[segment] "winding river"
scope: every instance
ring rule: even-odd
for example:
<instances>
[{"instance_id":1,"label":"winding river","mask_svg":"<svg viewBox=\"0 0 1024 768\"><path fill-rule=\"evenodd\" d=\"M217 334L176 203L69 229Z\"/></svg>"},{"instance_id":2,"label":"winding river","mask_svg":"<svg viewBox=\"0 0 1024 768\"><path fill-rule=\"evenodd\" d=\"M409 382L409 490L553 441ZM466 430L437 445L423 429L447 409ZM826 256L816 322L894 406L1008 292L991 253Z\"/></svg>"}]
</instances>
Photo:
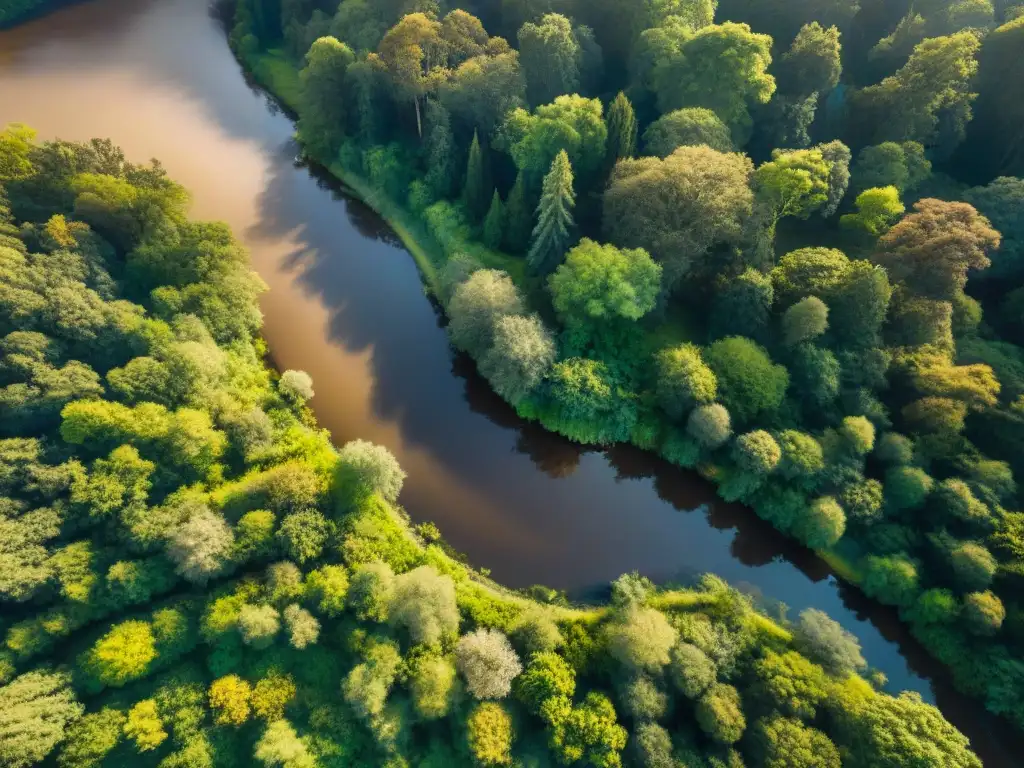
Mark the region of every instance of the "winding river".
<instances>
[{"instance_id":1,"label":"winding river","mask_svg":"<svg viewBox=\"0 0 1024 768\"><path fill-rule=\"evenodd\" d=\"M635 569L659 581L685 581L708 570L795 613L809 606L823 609L858 636L869 664L887 674L892 690L916 689L968 735L988 766L1019 765L1020 741L1005 725L985 716L979 704L953 693L939 665L928 658L891 613L835 580L824 562L785 539L745 509L719 501L710 485L634 449L586 450L520 420L476 374L472 364L449 349L438 310L425 298L415 265L387 226L369 209L296 163L291 121L246 82L205 0L92 0L0 34L0 124L15 121L30 124L45 138L111 137L135 161L155 156L194 194L194 215L227 221L252 252L254 266L271 289L264 295L265 335L277 367L307 370L315 381L313 410L338 444L359 437L389 446L409 474L401 500L415 520L433 520L451 544L508 586L544 583L578 596L597 595L620 573Z\"/></svg>"}]
</instances>

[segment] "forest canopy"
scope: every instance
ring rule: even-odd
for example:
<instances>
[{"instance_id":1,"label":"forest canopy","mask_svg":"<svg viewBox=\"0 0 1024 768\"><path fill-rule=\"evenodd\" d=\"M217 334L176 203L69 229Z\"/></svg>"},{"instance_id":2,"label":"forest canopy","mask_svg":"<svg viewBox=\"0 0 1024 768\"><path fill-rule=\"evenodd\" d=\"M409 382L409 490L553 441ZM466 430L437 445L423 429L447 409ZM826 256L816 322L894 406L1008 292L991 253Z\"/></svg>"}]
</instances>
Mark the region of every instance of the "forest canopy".
<instances>
[{"instance_id":1,"label":"forest canopy","mask_svg":"<svg viewBox=\"0 0 1024 768\"><path fill-rule=\"evenodd\" d=\"M110 141L38 143L24 125L0 133L0 349L0 563L0 762L12 768L53 763L64 768L102 766L315 766L586 765L819 765L818 755L859 765L901 764L910 754L938 755L945 766L980 767L965 738L932 707L909 693L895 699L866 682L857 641L823 614L805 613L798 624L781 626L755 610L749 599L711 575L689 590L663 591L635 573L616 580L607 607L573 606L549 589L543 602L503 589L452 556L431 525L413 526L396 503L406 476L388 450L357 440L334 449L306 406L314 385L303 371L274 372L265 365L256 298L263 287L225 225L187 219L188 194L156 164L134 165ZM660 268L643 252L584 242L563 267L567 283L594 269L624 287L617 301L594 303L585 291L565 293L563 312L585 325L627 322L651 309ZM554 344L535 317L520 327L503 322L483 344L534 337L522 351L535 365L502 370L526 378L552 358ZM492 275L467 305L481 317L507 309L510 288ZM745 441L751 467L762 469L780 451L766 432ZM958 560L979 590L986 565L979 551L963 550ZM991 620L996 600L981 591L970 613L980 627ZM950 498L977 505L969 490L950 486ZM865 426L850 424L850 440L864 442ZM697 363L683 355L669 365L691 371Z\"/></svg>"}]
</instances>

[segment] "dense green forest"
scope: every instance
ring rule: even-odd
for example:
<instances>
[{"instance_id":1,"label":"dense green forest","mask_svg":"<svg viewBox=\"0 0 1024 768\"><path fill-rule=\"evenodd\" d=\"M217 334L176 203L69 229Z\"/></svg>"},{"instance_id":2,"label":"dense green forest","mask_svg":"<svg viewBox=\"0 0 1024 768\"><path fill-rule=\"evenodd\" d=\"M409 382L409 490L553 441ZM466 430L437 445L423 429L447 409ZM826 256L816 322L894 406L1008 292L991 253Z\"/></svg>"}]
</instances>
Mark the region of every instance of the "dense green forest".
<instances>
[{"instance_id":1,"label":"dense green forest","mask_svg":"<svg viewBox=\"0 0 1024 768\"><path fill-rule=\"evenodd\" d=\"M988 0L838 1L708 0L506 0L499 2L240 0L230 41L250 70L295 110L305 151L356 189L404 233L450 320L450 337L520 414L581 443L631 442L715 480L724 499L742 501L779 529L817 550L872 598L893 606L931 653L951 668L957 687L1024 728L1024 517L1016 476L1024 474L1024 175L1023 7Z\"/></svg>"},{"instance_id":2,"label":"dense green forest","mask_svg":"<svg viewBox=\"0 0 1024 768\"><path fill-rule=\"evenodd\" d=\"M892 698L859 674L866 667L856 640L821 612L807 611L785 628L755 611L746 598L711 575L689 590L661 591L634 574L617 580L607 607L575 607L543 587L519 595L492 583L452 556L431 523L412 527L396 503L405 475L387 450L359 440L335 449L309 413L312 382L302 371L273 372L264 365L257 298L263 286L225 224L187 220L188 195L157 164L133 165L109 141L36 143L30 129L11 125L0 137L0 375L0 765L17 768L43 763L65 768L156 765L165 768L244 766L523 766L570 765L699 768L979 767L964 737L914 693Z\"/></svg>"}]
</instances>

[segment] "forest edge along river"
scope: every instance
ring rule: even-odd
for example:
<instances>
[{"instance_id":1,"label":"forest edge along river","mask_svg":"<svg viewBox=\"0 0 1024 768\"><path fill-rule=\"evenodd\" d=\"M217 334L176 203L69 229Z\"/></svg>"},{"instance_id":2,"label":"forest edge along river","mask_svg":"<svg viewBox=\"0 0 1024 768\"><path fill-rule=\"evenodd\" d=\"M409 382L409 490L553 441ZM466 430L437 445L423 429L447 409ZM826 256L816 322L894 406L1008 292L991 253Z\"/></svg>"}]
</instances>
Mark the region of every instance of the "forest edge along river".
<instances>
[{"instance_id":1,"label":"forest edge along river","mask_svg":"<svg viewBox=\"0 0 1024 768\"><path fill-rule=\"evenodd\" d=\"M810 606L825 611L858 637L869 665L887 674L890 690L916 689L967 734L987 766L1019 765L1020 737L976 703L953 692L944 670L915 643L895 614L835 579L826 564L741 507L721 502L708 482L633 448L587 449L522 421L448 344L441 315L425 295L415 263L384 222L325 175L297 164L292 121L246 81L206 0L92 0L0 34L0 123L23 122L37 128L43 138L109 137L136 162L158 156L172 176L193 192L193 216L227 221L251 251L254 267L270 288L262 299L265 338L277 368L306 370L314 380L313 411L338 445L358 437L388 446L409 474L401 500L415 521L434 521L448 542L503 583L517 588L540 582L578 596L594 595L622 572L636 570L661 582L686 580L710 571L771 603L785 603L793 614Z\"/></svg>"}]
</instances>

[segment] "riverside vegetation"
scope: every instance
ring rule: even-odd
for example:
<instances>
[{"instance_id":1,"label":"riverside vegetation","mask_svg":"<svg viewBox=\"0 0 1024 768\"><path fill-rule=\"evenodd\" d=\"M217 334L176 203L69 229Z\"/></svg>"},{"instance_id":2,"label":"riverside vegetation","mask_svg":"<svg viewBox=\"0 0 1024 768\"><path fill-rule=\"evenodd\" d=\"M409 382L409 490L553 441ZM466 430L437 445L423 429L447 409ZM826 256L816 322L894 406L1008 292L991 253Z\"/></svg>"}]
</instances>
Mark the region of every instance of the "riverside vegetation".
<instances>
[{"instance_id":1,"label":"riverside vegetation","mask_svg":"<svg viewBox=\"0 0 1024 768\"><path fill-rule=\"evenodd\" d=\"M1024 44L1024 9L982 0L789 4L736 0L506 0L493 2L239 0L230 43L251 71L296 112L303 148L389 218L407 242L450 319L450 337L519 414L584 444L630 441L715 480L723 499L743 501L777 528L816 550L871 597L893 606L930 653L950 667L957 687L1024 728L1024 685L1024 521L1016 477L1024 466L1024 178L1024 93L1013 71Z\"/></svg>"},{"instance_id":2,"label":"riverside vegetation","mask_svg":"<svg viewBox=\"0 0 1024 768\"><path fill-rule=\"evenodd\" d=\"M744 597L711 575L692 590L660 590L634 574L616 580L608 607L575 607L542 587L520 595L493 584L449 552L430 523L412 527L396 503L405 475L387 450L359 440L335 449L306 406L313 383L299 370L276 374L264 365L257 298L263 286L225 224L187 220L188 194L156 164L134 166L109 141L36 143L30 129L15 125L0 134L0 657L0 764L14 768L44 763L66 768L155 765L165 768L244 766L522 766L569 765L710 768L979 767L964 737L914 693L892 697L858 674L865 666L855 639L819 611L807 611L785 628L755 611Z\"/></svg>"}]
</instances>

